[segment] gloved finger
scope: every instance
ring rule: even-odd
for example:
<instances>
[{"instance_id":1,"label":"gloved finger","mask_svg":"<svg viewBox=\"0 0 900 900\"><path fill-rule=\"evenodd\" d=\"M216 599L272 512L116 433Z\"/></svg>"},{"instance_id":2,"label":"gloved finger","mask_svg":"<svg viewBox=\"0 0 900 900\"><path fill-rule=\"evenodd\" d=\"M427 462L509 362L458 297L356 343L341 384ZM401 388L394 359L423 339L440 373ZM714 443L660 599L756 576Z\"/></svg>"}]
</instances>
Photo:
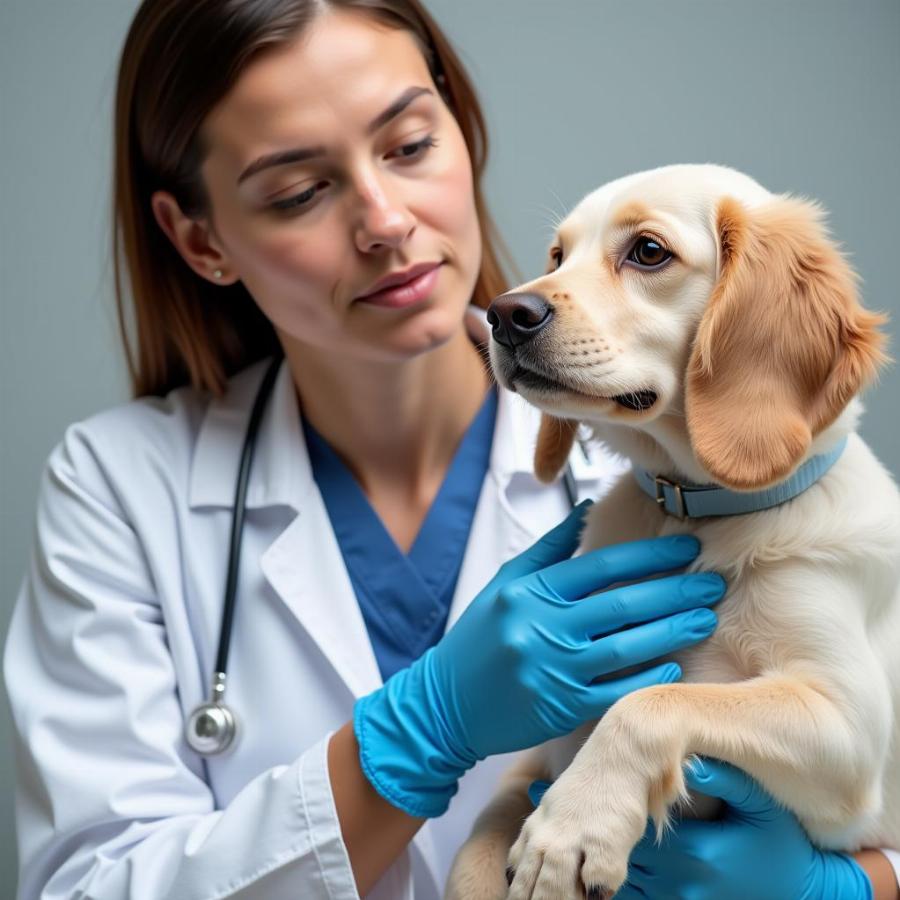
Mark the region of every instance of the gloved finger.
<instances>
[{"instance_id":1,"label":"gloved finger","mask_svg":"<svg viewBox=\"0 0 900 900\"><path fill-rule=\"evenodd\" d=\"M680 820L664 833L661 844L656 842L656 828L654 822L648 820L647 828L642 838L633 849L628 862L628 883L655 900L692 897L721 897L725 895L710 890L709 856L719 833L714 830L720 823ZM703 826L695 831L693 825Z\"/></svg>"},{"instance_id":2,"label":"gloved finger","mask_svg":"<svg viewBox=\"0 0 900 900\"><path fill-rule=\"evenodd\" d=\"M675 663L670 662L653 667L631 675L608 681L588 685L581 694L581 717L585 720L602 716L618 699L635 690L654 685L674 682L681 677L681 668Z\"/></svg>"},{"instance_id":3,"label":"gloved finger","mask_svg":"<svg viewBox=\"0 0 900 900\"><path fill-rule=\"evenodd\" d=\"M678 535L610 545L552 565L541 572L543 583L560 598L574 601L616 583L637 580L683 567L695 559L699 552L699 543L695 537L688 535Z\"/></svg>"},{"instance_id":4,"label":"gloved finger","mask_svg":"<svg viewBox=\"0 0 900 900\"><path fill-rule=\"evenodd\" d=\"M578 655L576 667L579 675L586 680L645 663L697 643L710 635L714 630L718 621L715 613L704 607L649 622L636 627L605 636L584 647Z\"/></svg>"},{"instance_id":5,"label":"gloved finger","mask_svg":"<svg viewBox=\"0 0 900 900\"><path fill-rule=\"evenodd\" d=\"M528 789L529 798L534 806L538 806L544 794L549 788L553 782L542 780L535 780L530 785Z\"/></svg>"},{"instance_id":6,"label":"gloved finger","mask_svg":"<svg viewBox=\"0 0 900 900\"><path fill-rule=\"evenodd\" d=\"M682 819L666 830L661 843L656 842L656 824L649 818L644 833L631 852L628 863L630 873L632 864L637 872L652 873L664 869L673 860L678 860L682 866L686 858L694 857L691 851L693 836L690 832L693 825L701 825L708 829L714 823L691 819Z\"/></svg>"},{"instance_id":7,"label":"gloved finger","mask_svg":"<svg viewBox=\"0 0 900 900\"><path fill-rule=\"evenodd\" d=\"M632 861L640 865L644 865L640 856L650 850L657 852L659 848L656 844L656 828L652 819L648 819L646 824L644 833L633 849L632 854L629 860L629 868Z\"/></svg>"},{"instance_id":8,"label":"gloved finger","mask_svg":"<svg viewBox=\"0 0 900 900\"><path fill-rule=\"evenodd\" d=\"M688 786L699 793L719 798L748 817L762 817L770 820L773 813L783 809L761 786L757 781L741 770L725 762L704 757L690 760L684 764L685 780Z\"/></svg>"},{"instance_id":9,"label":"gloved finger","mask_svg":"<svg viewBox=\"0 0 900 900\"><path fill-rule=\"evenodd\" d=\"M573 635L594 638L629 626L716 603L723 597L728 585L718 573L704 572L670 576L620 587L588 597L567 607L567 620L571 618Z\"/></svg>"},{"instance_id":10,"label":"gloved finger","mask_svg":"<svg viewBox=\"0 0 900 900\"><path fill-rule=\"evenodd\" d=\"M654 895L646 892L640 885L633 883L630 880L614 895L613 900L644 900Z\"/></svg>"},{"instance_id":11,"label":"gloved finger","mask_svg":"<svg viewBox=\"0 0 900 900\"><path fill-rule=\"evenodd\" d=\"M573 507L566 518L523 552L505 563L495 579L503 583L531 574L553 564L569 558L577 549L586 514L593 504L592 500L585 500Z\"/></svg>"},{"instance_id":12,"label":"gloved finger","mask_svg":"<svg viewBox=\"0 0 900 900\"><path fill-rule=\"evenodd\" d=\"M656 844L656 827L652 822L647 825L647 832L631 852L631 861L647 872L660 872L675 869L687 875L699 877L706 868L712 842L721 837L723 828L727 825L720 819L679 819L674 826L666 831L661 844Z\"/></svg>"}]
</instances>

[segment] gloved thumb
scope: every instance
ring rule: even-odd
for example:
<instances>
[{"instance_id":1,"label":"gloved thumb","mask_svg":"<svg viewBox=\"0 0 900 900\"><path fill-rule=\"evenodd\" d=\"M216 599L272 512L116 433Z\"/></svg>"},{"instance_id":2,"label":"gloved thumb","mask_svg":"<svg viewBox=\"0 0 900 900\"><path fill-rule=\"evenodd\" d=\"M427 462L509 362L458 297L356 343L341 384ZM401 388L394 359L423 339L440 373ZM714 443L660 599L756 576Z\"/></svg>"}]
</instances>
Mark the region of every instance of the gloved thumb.
<instances>
[{"instance_id":1,"label":"gloved thumb","mask_svg":"<svg viewBox=\"0 0 900 900\"><path fill-rule=\"evenodd\" d=\"M593 504L592 500L585 500L573 507L565 519L523 552L506 563L502 570L505 581L526 576L570 557L578 547L585 516Z\"/></svg>"},{"instance_id":2,"label":"gloved thumb","mask_svg":"<svg viewBox=\"0 0 900 900\"><path fill-rule=\"evenodd\" d=\"M552 783L548 781L537 780L532 782L528 789L528 794L531 801L536 808L539 804L544 793L548 790Z\"/></svg>"},{"instance_id":3,"label":"gloved thumb","mask_svg":"<svg viewBox=\"0 0 900 900\"><path fill-rule=\"evenodd\" d=\"M780 813L782 809L772 796L761 787L758 782L741 770L725 762L708 758L695 758L685 763L684 770L685 780L689 788L699 793L719 798L747 818L758 818L771 819L773 815Z\"/></svg>"}]
</instances>

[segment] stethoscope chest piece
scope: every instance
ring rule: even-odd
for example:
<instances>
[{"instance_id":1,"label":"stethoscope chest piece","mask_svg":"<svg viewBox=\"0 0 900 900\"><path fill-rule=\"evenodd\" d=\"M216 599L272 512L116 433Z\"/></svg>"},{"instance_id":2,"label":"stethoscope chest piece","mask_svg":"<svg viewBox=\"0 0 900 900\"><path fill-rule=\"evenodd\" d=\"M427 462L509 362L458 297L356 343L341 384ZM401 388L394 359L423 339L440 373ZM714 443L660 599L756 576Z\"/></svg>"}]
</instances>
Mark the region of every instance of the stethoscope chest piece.
<instances>
[{"instance_id":1,"label":"stethoscope chest piece","mask_svg":"<svg viewBox=\"0 0 900 900\"><path fill-rule=\"evenodd\" d=\"M188 744L196 752L207 756L222 753L232 745L237 733L237 722L233 713L222 701L224 697L225 674L217 671L214 676L211 701L199 705L193 710L186 724L185 735Z\"/></svg>"},{"instance_id":2,"label":"stethoscope chest piece","mask_svg":"<svg viewBox=\"0 0 900 900\"><path fill-rule=\"evenodd\" d=\"M235 717L228 707L214 703L207 703L198 707L192 712L187 725L187 740L192 749L204 755L212 755L224 752L233 742L237 731Z\"/></svg>"}]
</instances>

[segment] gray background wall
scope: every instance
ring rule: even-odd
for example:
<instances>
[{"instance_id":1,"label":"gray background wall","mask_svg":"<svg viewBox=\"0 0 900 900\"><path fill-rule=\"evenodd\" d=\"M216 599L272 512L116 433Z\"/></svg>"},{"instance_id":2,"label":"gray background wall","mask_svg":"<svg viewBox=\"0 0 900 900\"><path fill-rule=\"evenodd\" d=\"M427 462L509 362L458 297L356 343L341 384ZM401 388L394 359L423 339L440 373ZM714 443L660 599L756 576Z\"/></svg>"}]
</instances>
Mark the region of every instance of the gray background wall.
<instances>
[{"instance_id":1,"label":"gray background wall","mask_svg":"<svg viewBox=\"0 0 900 900\"><path fill-rule=\"evenodd\" d=\"M645 0L640 4L619 0L430 0L429 7L454 40L479 87L494 142L487 186L493 211L525 277L534 277L542 266L552 212L560 213L596 185L625 173L670 162L722 162L746 171L771 189L817 197L831 213L831 224L862 276L868 306L893 312L892 333L900 335L900 306L897 289L900 116L900 0ZM30 545L38 477L45 459L67 424L127 398L126 380L114 324L108 245L110 114L116 58L137 0L0 0L0 402L0 476L0 631L4 635ZM897 397L900 369L895 365L869 394L862 433L895 474L900 473ZM4 693L0 714L0 897L13 896L15 867L10 726Z\"/></svg>"}]
</instances>

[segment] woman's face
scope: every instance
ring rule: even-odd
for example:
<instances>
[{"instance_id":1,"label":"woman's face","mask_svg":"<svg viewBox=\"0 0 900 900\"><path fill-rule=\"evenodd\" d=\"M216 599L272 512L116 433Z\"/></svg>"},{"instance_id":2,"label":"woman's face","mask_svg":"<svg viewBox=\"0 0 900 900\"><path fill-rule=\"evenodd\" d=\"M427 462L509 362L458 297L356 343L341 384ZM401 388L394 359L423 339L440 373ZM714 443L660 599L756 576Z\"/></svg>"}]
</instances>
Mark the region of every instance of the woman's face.
<instances>
[{"instance_id":1,"label":"woman's face","mask_svg":"<svg viewBox=\"0 0 900 900\"><path fill-rule=\"evenodd\" d=\"M409 32L388 28L360 14L330 11L314 21L298 41L264 55L249 66L229 94L212 110L202 127L211 150L201 169L211 199L213 240L223 256L226 279L241 280L284 340L350 356L393 361L407 358L441 344L462 327L463 314L472 294L481 262L481 239L474 201L471 162L459 126L434 85L421 52ZM383 277L424 265L440 265L425 281L424 298L392 297L388 306L363 299ZM259 161L275 153L299 157L276 165Z\"/></svg>"}]
</instances>

